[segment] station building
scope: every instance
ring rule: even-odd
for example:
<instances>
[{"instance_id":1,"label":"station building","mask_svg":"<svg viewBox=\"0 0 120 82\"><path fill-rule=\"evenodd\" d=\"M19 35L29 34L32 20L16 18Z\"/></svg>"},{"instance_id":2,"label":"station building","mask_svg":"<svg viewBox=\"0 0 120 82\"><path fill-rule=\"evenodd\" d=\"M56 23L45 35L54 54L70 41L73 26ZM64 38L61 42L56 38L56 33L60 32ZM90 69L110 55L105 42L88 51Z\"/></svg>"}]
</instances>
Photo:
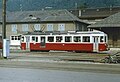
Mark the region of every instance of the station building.
<instances>
[{"instance_id":1,"label":"station building","mask_svg":"<svg viewBox=\"0 0 120 82\"><path fill-rule=\"evenodd\" d=\"M109 47L119 48L120 46L120 36L119 38L120 32L119 33L120 29L120 20L119 22L120 18L120 12L119 14L120 10L120 7L110 7L106 8L91 8L79 10L78 9L74 10L69 10L70 12L77 16L77 17L85 22L89 23L91 25L87 27L89 28L87 29L92 30L99 30L104 32L108 34L108 39L109 37L108 44L109 42Z\"/></svg>"},{"instance_id":2,"label":"station building","mask_svg":"<svg viewBox=\"0 0 120 82\"><path fill-rule=\"evenodd\" d=\"M95 30L99 30L105 32L107 35L108 33L108 39L109 37L108 44L109 42L109 47L119 48L120 46L120 35L119 37L120 33L120 12L118 13L117 13L106 18L101 21L98 22L94 24L88 26L88 28Z\"/></svg>"}]
</instances>

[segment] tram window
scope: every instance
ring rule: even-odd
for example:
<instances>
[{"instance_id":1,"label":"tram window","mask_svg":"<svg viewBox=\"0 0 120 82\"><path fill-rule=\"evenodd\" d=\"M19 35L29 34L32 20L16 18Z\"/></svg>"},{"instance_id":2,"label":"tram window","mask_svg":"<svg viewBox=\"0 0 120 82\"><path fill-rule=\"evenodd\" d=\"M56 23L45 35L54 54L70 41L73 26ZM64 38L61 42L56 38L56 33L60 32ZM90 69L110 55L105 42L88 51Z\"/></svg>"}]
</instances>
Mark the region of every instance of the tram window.
<instances>
[{"instance_id":1,"label":"tram window","mask_svg":"<svg viewBox=\"0 0 120 82\"><path fill-rule=\"evenodd\" d=\"M100 38L100 42L104 42L104 37L102 35Z\"/></svg>"},{"instance_id":2,"label":"tram window","mask_svg":"<svg viewBox=\"0 0 120 82\"><path fill-rule=\"evenodd\" d=\"M72 41L72 37L70 36L65 36L65 42L71 42Z\"/></svg>"},{"instance_id":3,"label":"tram window","mask_svg":"<svg viewBox=\"0 0 120 82\"><path fill-rule=\"evenodd\" d=\"M74 36L73 39L74 37L74 42L81 42L81 37L79 36Z\"/></svg>"},{"instance_id":4,"label":"tram window","mask_svg":"<svg viewBox=\"0 0 120 82\"><path fill-rule=\"evenodd\" d=\"M18 40L22 39L21 38L21 36L18 36Z\"/></svg>"},{"instance_id":5,"label":"tram window","mask_svg":"<svg viewBox=\"0 0 120 82\"><path fill-rule=\"evenodd\" d=\"M14 36L11 36L11 40L14 40Z\"/></svg>"},{"instance_id":6,"label":"tram window","mask_svg":"<svg viewBox=\"0 0 120 82\"><path fill-rule=\"evenodd\" d=\"M56 42L61 42L62 40L62 36L56 36Z\"/></svg>"},{"instance_id":7,"label":"tram window","mask_svg":"<svg viewBox=\"0 0 120 82\"><path fill-rule=\"evenodd\" d=\"M90 36L83 36L83 42L90 42Z\"/></svg>"},{"instance_id":8,"label":"tram window","mask_svg":"<svg viewBox=\"0 0 120 82\"><path fill-rule=\"evenodd\" d=\"M38 37L36 37L36 42L38 42Z\"/></svg>"},{"instance_id":9,"label":"tram window","mask_svg":"<svg viewBox=\"0 0 120 82\"><path fill-rule=\"evenodd\" d=\"M32 41L38 42L38 37L33 36L32 39Z\"/></svg>"},{"instance_id":10,"label":"tram window","mask_svg":"<svg viewBox=\"0 0 120 82\"><path fill-rule=\"evenodd\" d=\"M11 40L18 40L18 36L11 36Z\"/></svg>"},{"instance_id":11,"label":"tram window","mask_svg":"<svg viewBox=\"0 0 120 82\"><path fill-rule=\"evenodd\" d=\"M49 42L54 42L54 37L53 36L49 36L48 39Z\"/></svg>"},{"instance_id":12,"label":"tram window","mask_svg":"<svg viewBox=\"0 0 120 82\"><path fill-rule=\"evenodd\" d=\"M35 41L35 37L33 35L32 40L33 41Z\"/></svg>"},{"instance_id":13,"label":"tram window","mask_svg":"<svg viewBox=\"0 0 120 82\"><path fill-rule=\"evenodd\" d=\"M19 37L15 36L15 40L19 39L17 38Z\"/></svg>"},{"instance_id":14,"label":"tram window","mask_svg":"<svg viewBox=\"0 0 120 82\"><path fill-rule=\"evenodd\" d=\"M24 42L24 37L23 38L22 36L21 41Z\"/></svg>"},{"instance_id":15,"label":"tram window","mask_svg":"<svg viewBox=\"0 0 120 82\"><path fill-rule=\"evenodd\" d=\"M105 35L105 42L107 42L107 37Z\"/></svg>"}]
</instances>

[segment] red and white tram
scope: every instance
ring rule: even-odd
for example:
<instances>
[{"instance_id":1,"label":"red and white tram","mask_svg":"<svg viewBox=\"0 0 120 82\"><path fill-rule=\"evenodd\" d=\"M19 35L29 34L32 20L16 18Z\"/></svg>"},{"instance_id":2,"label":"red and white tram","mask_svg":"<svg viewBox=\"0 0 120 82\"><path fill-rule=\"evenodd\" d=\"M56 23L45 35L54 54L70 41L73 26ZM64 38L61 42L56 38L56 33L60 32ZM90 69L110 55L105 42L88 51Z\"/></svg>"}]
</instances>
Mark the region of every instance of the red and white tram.
<instances>
[{"instance_id":1,"label":"red and white tram","mask_svg":"<svg viewBox=\"0 0 120 82\"><path fill-rule=\"evenodd\" d=\"M90 31L88 32L70 32L64 33L56 32L52 33L48 32L35 32L22 35L21 44L21 49L23 50L30 49L30 51L48 51L53 50L68 51L83 52L81 51L90 52L95 52L104 51L108 50L107 41L107 34L106 34L103 32L98 32Z\"/></svg>"}]
</instances>

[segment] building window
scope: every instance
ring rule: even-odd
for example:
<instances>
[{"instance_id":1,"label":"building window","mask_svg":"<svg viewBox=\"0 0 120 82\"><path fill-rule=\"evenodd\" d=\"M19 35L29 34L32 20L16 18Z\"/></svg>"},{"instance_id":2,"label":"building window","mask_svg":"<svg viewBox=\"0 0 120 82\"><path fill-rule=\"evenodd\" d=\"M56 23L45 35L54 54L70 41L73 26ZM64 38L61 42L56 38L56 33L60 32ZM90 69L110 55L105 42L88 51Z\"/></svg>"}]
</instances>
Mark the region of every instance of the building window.
<instances>
[{"instance_id":1,"label":"building window","mask_svg":"<svg viewBox=\"0 0 120 82\"><path fill-rule=\"evenodd\" d=\"M40 24L35 24L34 27L35 32L36 31L40 31L41 27Z\"/></svg>"},{"instance_id":2,"label":"building window","mask_svg":"<svg viewBox=\"0 0 120 82\"><path fill-rule=\"evenodd\" d=\"M13 33L17 33L17 25L15 24L10 26L12 27L12 31Z\"/></svg>"},{"instance_id":3,"label":"building window","mask_svg":"<svg viewBox=\"0 0 120 82\"><path fill-rule=\"evenodd\" d=\"M65 31L65 24L58 24L58 31Z\"/></svg>"},{"instance_id":4,"label":"building window","mask_svg":"<svg viewBox=\"0 0 120 82\"><path fill-rule=\"evenodd\" d=\"M47 24L47 31L53 31L53 24Z\"/></svg>"},{"instance_id":5,"label":"building window","mask_svg":"<svg viewBox=\"0 0 120 82\"><path fill-rule=\"evenodd\" d=\"M28 28L28 24L23 24L22 27L22 31L24 32L28 32L29 31Z\"/></svg>"}]
</instances>

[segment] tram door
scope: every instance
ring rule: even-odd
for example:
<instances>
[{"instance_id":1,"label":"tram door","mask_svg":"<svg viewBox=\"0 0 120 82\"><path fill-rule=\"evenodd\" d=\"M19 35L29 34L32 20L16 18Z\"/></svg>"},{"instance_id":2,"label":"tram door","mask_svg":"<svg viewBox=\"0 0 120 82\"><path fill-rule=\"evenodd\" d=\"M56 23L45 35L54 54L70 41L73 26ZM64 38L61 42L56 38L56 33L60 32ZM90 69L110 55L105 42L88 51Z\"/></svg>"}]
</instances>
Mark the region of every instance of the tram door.
<instances>
[{"instance_id":1,"label":"tram door","mask_svg":"<svg viewBox=\"0 0 120 82\"><path fill-rule=\"evenodd\" d=\"M93 52L98 52L99 50L99 37L97 36L93 36Z\"/></svg>"},{"instance_id":2,"label":"tram door","mask_svg":"<svg viewBox=\"0 0 120 82\"><path fill-rule=\"evenodd\" d=\"M45 37L41 37L41 43L40 47L43 48L45 48L46 40L46 38Z\"/></svg>"},{"instance_id":3,"label":"tram door","mask_svg":"<svg viewBox=\"0 0 120 82\"><path fill-rule=\"evenodd\" d=\"M30 36L26 36L26 49L29 50L30 48Z\"/></svg>"}]
</instances>

